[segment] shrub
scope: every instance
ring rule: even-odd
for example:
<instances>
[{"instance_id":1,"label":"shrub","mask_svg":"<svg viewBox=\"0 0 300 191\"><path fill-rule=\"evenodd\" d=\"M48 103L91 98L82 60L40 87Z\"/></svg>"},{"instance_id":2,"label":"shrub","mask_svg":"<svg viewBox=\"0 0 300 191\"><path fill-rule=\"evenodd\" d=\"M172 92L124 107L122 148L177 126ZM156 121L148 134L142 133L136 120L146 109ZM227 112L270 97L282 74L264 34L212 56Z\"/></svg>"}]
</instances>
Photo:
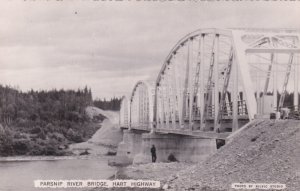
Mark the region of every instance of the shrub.
<instances>
[{"instance_id":1,"label":"shrub","mask_svg":"<svg viewBox=\"0 0 300 191\"><path fill-rule=\"evenodd\" d=\"M30 147L29 140L25 139L20 139L22 140L15 140L13 143L13 149L15 153L15 154L19 155L23 155L27 153L30 149Z\"/></svg>"},{"instance_id":2,"label":"shrub","mask_svg":"<svg viewBox=\"0 0 300 191\"><path fill-rule=\"evenodd\" d=\"M29 132L33 134L38 134L42 131L40 127L35 127Z\"/></svg>"},{"instance_id":3,"label":"shrub","mask_svg":"<svg viewBox=\"0 0 300 191\"><path fill-rule=\"evenodd\" d=\"M8 156L13 154L14 153L13 148L13 138L11 132L7 130L4 130L3 128L1 129L0 130L0 156Z\"/></svg>"},{"instance_id":4,"label":"shrub","mask_svg":"<svg viewBox=\"0 0 300 191\"><path fill-rule=\"evenodd\" d=\"M178 161L172 153L168 156L168 161L173 162L177 162Z\"/></svg>"}]
</instances>

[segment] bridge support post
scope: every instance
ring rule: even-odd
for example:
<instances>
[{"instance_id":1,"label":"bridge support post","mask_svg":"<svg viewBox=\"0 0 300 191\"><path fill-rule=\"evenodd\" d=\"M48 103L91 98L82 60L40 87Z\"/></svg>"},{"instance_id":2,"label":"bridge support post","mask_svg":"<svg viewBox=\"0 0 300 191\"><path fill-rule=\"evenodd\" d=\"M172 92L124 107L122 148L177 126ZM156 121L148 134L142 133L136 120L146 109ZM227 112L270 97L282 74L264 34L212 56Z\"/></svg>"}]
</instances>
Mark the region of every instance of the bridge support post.
<instances>
[{"instance_id":1,"label":"bridge support post","mask_svg":"<svg viewBox=\"0 0 300 191\"><path fill-rule=\"evenodd\" d=\"M207 139L189 136L162 134L154 133L156 134L142 134L142 147L140 153L134 157L133 163L139 164L144 163L151 163L151 154L150 150L153 144L156 148L157 162L167 162L170 155L172 154L178 161L183 162L199 162L204 160L208 157L215 153L217 149L216 144L216 139Z\"/></svg>"}]
</instances>

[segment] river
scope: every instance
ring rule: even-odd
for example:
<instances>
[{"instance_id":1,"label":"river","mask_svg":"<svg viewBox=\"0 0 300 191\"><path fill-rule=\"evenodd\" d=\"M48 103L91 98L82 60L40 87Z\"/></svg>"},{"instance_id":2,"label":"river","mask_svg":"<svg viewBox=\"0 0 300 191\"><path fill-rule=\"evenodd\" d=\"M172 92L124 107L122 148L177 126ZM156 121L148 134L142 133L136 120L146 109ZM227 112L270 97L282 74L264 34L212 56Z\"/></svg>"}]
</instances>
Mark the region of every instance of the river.
<instances>
[{"instance_id":1,"label":"river","mask_svg":"<svg viewBox=\"0 0 300 191\"><path fill-rule=\"evenodd\" d=\"M61 179L69 180L71 179L75 180L82 179L80 180L92 179L96 180L101 179L107 179L115 173L116 169L108 166L107 163L107 157L99 158L78 158L59 160L38 160L20 161L16 161L0 162L0 191L36 191L41 190L34 187L34 180L43 179L45 180L48 179L56 180ZM66 190L71 190L69 189L41 189L42 191L55 190L59 191ZM82 189L75 189L79 191Z\"/></svg>"}]
</instances>

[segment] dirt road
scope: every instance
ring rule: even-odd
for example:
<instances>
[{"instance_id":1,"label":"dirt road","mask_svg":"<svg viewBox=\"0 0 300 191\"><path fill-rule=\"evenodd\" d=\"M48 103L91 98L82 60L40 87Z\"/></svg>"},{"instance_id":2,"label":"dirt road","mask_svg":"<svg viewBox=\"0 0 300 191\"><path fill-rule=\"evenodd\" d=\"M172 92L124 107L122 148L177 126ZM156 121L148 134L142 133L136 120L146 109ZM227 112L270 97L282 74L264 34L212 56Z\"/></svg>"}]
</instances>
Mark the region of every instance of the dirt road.
<instances>
[{"instance_id":1,"label":"dirt road","mask_svg":"<svg viewBox=\"0 0 300 191\"><path fill-rule=\"evenodd\" d=\"M118 144L118 143L122 141L122 133L118 127L119 114L118 112L110 111L105 111L101 109L94 107L87 107L86 110L88 116L92 118L92 117L100 114L105 116L106 118L101 124L101 128L86 142L75 144L70 145L70 149L74 154L78 154L82 152L87 149L88 149L89 154L90 152L92 156L103 155L107 154L108 151L115 150Z\"/></svg>"}]
</instances>

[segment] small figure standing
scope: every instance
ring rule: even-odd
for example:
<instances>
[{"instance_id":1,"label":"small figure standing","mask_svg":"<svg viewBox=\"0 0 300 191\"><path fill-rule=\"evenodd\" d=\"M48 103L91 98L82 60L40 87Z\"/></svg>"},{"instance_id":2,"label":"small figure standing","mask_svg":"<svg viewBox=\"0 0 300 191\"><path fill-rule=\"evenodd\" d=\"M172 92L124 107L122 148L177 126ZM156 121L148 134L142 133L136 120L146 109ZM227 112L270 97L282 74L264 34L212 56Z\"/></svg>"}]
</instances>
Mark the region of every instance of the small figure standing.
<instances>
[{"instance_id":1,"label":"small figure standing","mask_svg":"<svg viewBox=\"0 0 300 191\"><path fill-rule=\"evenodd\" d=\"M156 161L156 149L154 145L153 144L151 148L152 162L155 163Z\"/></svg>"}]
</instances>

